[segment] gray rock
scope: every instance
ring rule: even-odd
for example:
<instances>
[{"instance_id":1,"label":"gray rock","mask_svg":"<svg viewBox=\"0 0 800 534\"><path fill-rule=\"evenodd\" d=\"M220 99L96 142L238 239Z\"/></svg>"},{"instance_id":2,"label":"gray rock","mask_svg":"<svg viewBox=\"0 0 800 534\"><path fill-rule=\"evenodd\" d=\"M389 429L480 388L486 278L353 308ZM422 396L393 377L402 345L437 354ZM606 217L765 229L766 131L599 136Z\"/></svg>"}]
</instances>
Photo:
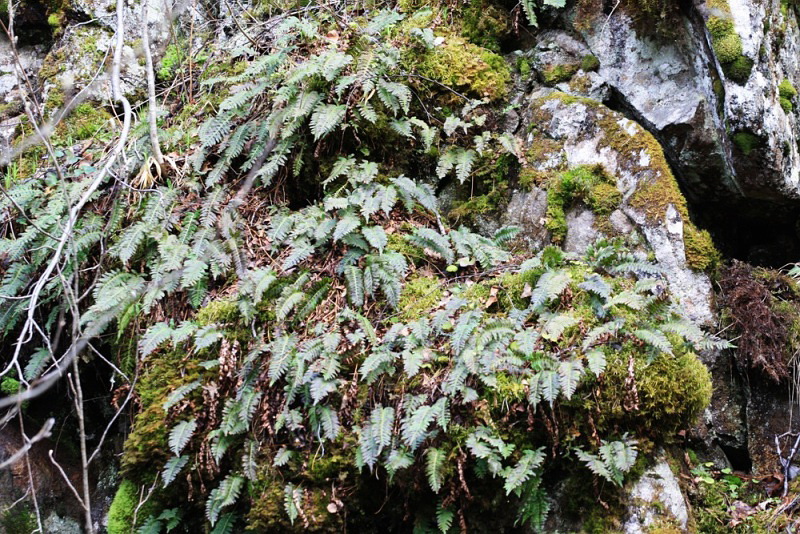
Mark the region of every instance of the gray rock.
<instances>
[{"instance_id":1,"label":"gray rock","mask_svg":"<svg viewBox=\"0 0 800 534\"><path fill-rule=\"evenodd\" d=\"M636 481L627 493L627 518L624 524L623 530L625 534L643 534L650 531L650 527L658 522L669 521L686 533L689 516L685 498L680 487L678 480L672 471L666 459L662 457Z\"/></svg>"},{"instance_id":2,"label":"gray rock","mask_svg":"<svg viewBox=\"0 0 800 534\"><path fill-rule=\"evenodd\" d=\"M583 254L588 246L595 241L600 236L594 226L595 216L590 210L583 208L577 208L566 212L567 233L564 244L563 249L567 252Z\"/></svg>"},{"instance_id":3,"label":"gray rock","mask_svg":"<svg viewBox=\"0 0 800 534\"><path fill-rule=\"evenodd\" d=\"M634 203L638 191L655 183L668 183L674 179L655 140L651 144L635 142L650 135L641 126L597 102L585 99L562 98L558 93L539 92L532 95L527 121L533 123L540 137L529 136L532 145L545 136L553 149L531 164L542 170L599 164L616 179L616 184L624 199L614 220L628 235L632 229L643 235L658 261L665 269L671 290L681 302L681 308L688 318L701 324L711 324L714 317L711 307L712 289L708 275L693 270L687 265L684 249L683 218L675 205L656 207L660 217L653 217L654 209ZM532 193L525 196L514 195L504 218L510 223L521 225L531 244L541 243L547 236L543 225L546 212L546 193ZM584 219L568 225L568 238L570 247L577 247L589 240L591 226L585 227L589 219L583 214ZM677 188L673 180L671 187Z\"/></svg>"},{"instance_id":4,"label":"gray rock","mask_svg":"<svg viewBox=\"0 0 800 534\"><path fill-rule=\"evenodd\" d=\"M63 518L52 512L43 522L43 526L45 534L82 534L83 530L78 522L70 518Z\"/></svg>"}]
</instances>

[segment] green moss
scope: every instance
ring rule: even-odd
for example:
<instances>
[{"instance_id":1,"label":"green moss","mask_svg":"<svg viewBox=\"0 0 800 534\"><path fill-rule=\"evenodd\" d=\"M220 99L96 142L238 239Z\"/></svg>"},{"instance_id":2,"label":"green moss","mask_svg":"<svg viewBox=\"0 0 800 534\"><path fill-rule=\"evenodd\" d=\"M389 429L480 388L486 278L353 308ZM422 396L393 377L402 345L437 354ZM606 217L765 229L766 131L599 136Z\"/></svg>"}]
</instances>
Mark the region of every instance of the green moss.
<instances>
[{"instance_id":1,"label":"green moss","mask_svg":"<svg viewBox=\"0 0 800 534\"><path fill-rule=\"evenodd\" d=\"M404 322L408 322L413 321L425 316L432 310L436 308L443 298L444 292L441 284L440 279L431 277L417 277L409 280L405 285L402 291L398 308L399 310L399 319Z\"/></svg>"},{"instance_id":2,"label":"green moss","mask_svg":"<svg viewBox=\"0 0 800 534\"><path fill-rule=\"evenodd\" d=\"M153 513L153 507L151 502L145 503L136 513L136 508L140 502L139 495L139 491L135 483L125 478L121 483L110 506L108 513L108 523L107 528L108 534L130 534L136 526ZM134 515L136 515L136 524L134 524Z\"/></svg>"},{"instance_id":3,"label":"green moss","mask_svg":"<svg viewBox=\"0 0 800 534\"><path fill-rule=\"evenodd\" d=\"M786 113L790 113L794 108L792 100L797 96L797 91L788 79L784 78L779 85L778 89L779 89L780 104Z\"/></svg>"},{"instance_id":4,"label":"green moss","mask_svg":"<svg viewBox=\"0 0 800 534\"><path fill-rule=\"evenodd\" d=\"M553 241L557 243L563 242L566 236L567 229L565 212L576 200L583 200L596 213L600 215L608 215L619 206L622 196L614 184L614 179L608 175L600 164L591 166L580 166L558 175L548 186L547 220L546 225L551 234Z\"/></svg>"},{"instance_id":5,"label":"green moss","mask_svg":"<svg viewBox=\"0 0 800 534\"><path fill-rule=\"evenodd\" d=\"M589 54L582 57L580 67L582 71L589 72L597 71L600 66L600 61L594 54Z\"/></svg>"},{"instance_id":6,"label":"green moss","mask_svg":"<svg viewBox=\"0 0 800 534\"><path fill-rule=\"evenodd\" d=\"M519 57L517 61L517 69L523 79L527 79L531 76L532 68L530 62L527 58L523 57Z\"/></svg>"},{"instance_id":7,"label":"green moss","mask_svg":"<svg viewBox=\"0 0 800 534\"><path fill-rule=\"evenodd\" d=\"M173 44L168 45L160 62L160 67L156 74L157 74L159 80L166 81L171 79L184 59L185 55L183 44Z\"/></svg>"},{"instance_id":8,"label":"green moss","mask_svg":"<svg viewBox=\"0 0 800 534\"><path fill-rule=\"evenodd\" d=\"M31 510L23 505L18 508L11 509L4 512L0 520L0 524L3 527L5 534L29 534L37 530L38 526L35 514L30 511ZM0 6L0 14L2 11L2 6Z\"/></svg>"},{"instance_id":9,"label":"green moss","mask_svg":"<svg viewBox=\"0 0 800 534\"><path fill-rule=\"evenodd\" d=\"M592 187L591 191L587 199L587 203L594 213L601 215L609 215L620 206L622 199L622 194L614 184L607 182L600 182Z\"/></svg>"},{"instance_id":10,"label":"green moss","mask_svg":"<svg viewBox=\"0 0 800 534\"><path fill-rule=\"evenodd\" d=\"M720 253L715 246L709 232L705 230L699 230L693 224L689 223L684 225L684 237L686 261L688 266L699 271L712 271L719 266L722 258Z\"/></svg>"},{"instance_id":11,"label":"green moss","mask_svg":"<svg viewBox=\"0 0 800 534\"><path fill-rule=\"evenodd\" d=\"M719 16L710 16L706 23L712 42L712 46L726 76L736 82L742 84L746 82L750 75L753 65L753 61L743 55L742 39L736 32L730 13L730 9L726 2L717 2L715 9L723 14Z\"/></svg>"},{"instance_id":12,"label":"green moss","mask_svg":"<svg viewBox=\"0 0 800 534\"><path fill-rule=\"evenodd\" d=\"M56 128L53 138L54 145L70 145L77 141L92 138L105 131L111 118L111 114L95 103L84 102L74 108L66 118ZM52 111L61 107L57 100L49 100Z\"/></svg>"},{"instance_id":13,"label":"green moss","mask_svg":"<svg viewBox=\"0 0 800 534\"><path fill-rule=\"evenodd\" d=\"M423 249L410 243L398 233L388 235L388 241L386 249L389 251L396 252L402 254L406 259L412 263L417 264L426 259L426 255Z\"/></svg>"},{"instance_id":14,"label":"green moss","mask_svg":"<svg viewBox=\"0 0 800 534\"><path fill-rule=\"evenodd\" d=\"M557 65L552 65L545 68L542 72L542 76L544 83L551 86L568 81L572 78L579 69L580 65L574 64L561 64Z\"/></svg>"},{"instance_id":15,"label":"green moss","mask_svg":"<svg viewBox=\"0 0 800 534\"><path fill-rule=\"evenodd\" d=\"M485 98L494 101L503 98L507 93L511 75L508 65L502 57L486 49L473 44L458 36L445 34L445 44L430 50L418 51L414 54L406 54L405 62L409 68L415 69L417 73L452 88L463 91L474 97Z\"/></svg>"},{"instance_id":16,"label":"green moss","mask_svg":"<svg viewBox=\"0 0 800 534\"><path fill-rule=\"evenodd\" d=\"M739 132L733 135L733 141L740 151L746 156L750 156L751 153L761 147L762 141L760 137L749 132Z\"/></svg>"},{"instance_id":17,"label":"green moss","mask_svg":"<svg viewBox=\"0 0 800 534\"><path fill-rule=\"evenodd\" d=\"M136 389L139 399L140 409L134 420L131 432L125 441L122 459L122 470L128 478L144 483L150 483L155 473L172 454L168 447L168 416L163 406L169 395L177 388L200 378L202 370L196 361L191 359L185 351L179 349L164 353L157 352L150 355L144 365Z\"/></svg>"},{"instance_id":18,"label":"green moss","mask_svg":"<svg viewBox=\"0 0 800 534\"><path fill-rule=\"evenodd\" d=\"M228 324L235 323L240 318L240 314L238 306L236 302L231 300L218 299L210 302L205 306L198 310L196 317L196 321L201 325L222 324Z\"/></svg>"},{"instance_id":19,"label":"green moss","mask_svg":"<svg viewBox=\"0 0 800 534\"><path fill-rule=\"evenodd\" d=\"M511 18L506 10L499 7L490 0L470 0L468 6L464 8L461 16L462 30L461 35L474 44L495 52L500 52L500 41L511 32Z\"/></svg>"},{"instance_id":20,"label":"green moss","mask_svg":"<svg viewBox=\"0 0 800 534\"><path fill-rule=\"evenodd\" d=\"M641 349L628 342L619 350L610 351L607 355L607 363L603 386L599 388L596 423L598 430L609 431L619 424L626 424L628 428L640 428L654 435L669 437L675 430L689 427L710 402L712 390L710 372L694 353L686 352L671 355L662 353L650 361L640 353ZM632 399L628 371L628 360L632 355L634 359L634 373L637 396Z\"/></svg>"},{"instance_id":21,"label":"green moss","mask_svg":"<svg viewBox=\"0 0 800 534\"><path fill-rule=\"evenodd\" d=\"M4 376L0 382L0 393L6 396L17 394L20 390L20 382L16 379L9 376Z\"/></svg>"}]
</instances>

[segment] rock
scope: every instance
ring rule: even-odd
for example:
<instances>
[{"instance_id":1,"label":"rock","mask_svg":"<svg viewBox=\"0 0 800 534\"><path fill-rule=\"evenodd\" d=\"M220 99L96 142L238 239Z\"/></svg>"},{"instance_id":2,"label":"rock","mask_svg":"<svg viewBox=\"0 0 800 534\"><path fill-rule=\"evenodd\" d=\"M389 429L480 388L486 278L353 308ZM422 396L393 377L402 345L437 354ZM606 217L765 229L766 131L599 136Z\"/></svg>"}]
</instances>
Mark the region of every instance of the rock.
<instances>
[{"instance_id":1,"label":"rock","mask_svg":"<svg viewBox=\"0 0 800 534\"><path fill-rule=\"evenodd\" d=\"M546 148L531 165L540 172L583 165L600 165L615 179L622 201L614 218L616 226L609 220L609 227L625 229L632 228L644 236L657 261L664 267L672 291L682 303L682 308L687 317L701 324L710 324L714 316L711 309L712 288L708 276L689 267L685 250L684 225L689 224L686 205L657 141L639 125L600 103L589 99L570 97L560 92L539 92L530 95L530 105L522 127L530 132L528 142L538 150ZM543 225L546 209L546 194L534 191L526 197L515 194L508 207L503 221L523 226L524 234L531 244L541 243L546 235ZM568 225L567 242L576 247L589 240L588 218L583 214L584 219Z\"/></svg>"},{"instance_id":2,"label":"rock","mask_svg":"<svg viewBox=\"0 0 800 534\"><path fill-rule=\"evenodd\" d=\"M519 236L531 250L539 250L549 243L549 233L545 226L547 205L547 193L544 189L534 188L531 192L515 191L502 217L502 224L519 226L522 230Z\"/></svg>"},{"instance_id":3,"label":"rock","mask_svg":"<svg viewBox=\"0 0 800 534\"><path fill-rule=\"evenodd\" d=\"M586 248L599 237L599 232L594 228L595 217L591 210L585 209L572 209L566 215L566 221L568 230L563 249L567 252L577 253L581 254L585 252Z\"/></svg>"},{"instance_id":4,"label":"rock","mask_svg":"<svg viewBox=\"0 0 800 534\"><path fill-rule=\"evenodd\" d=\"M627 493L628 504L626 509L627 515L623 528L624 534L641 534L652 532L651 528L667 522L678 528L683 532L687 532L689 514L685 498L680 487L678 480L666 459L662 456L633 485Z\"/></svg>"},{"instance_id":5,"label":"rock","mask_svg":"<svg viewBox=\"0 0 800 534\"><path fill-rule=\"evenodd\" d=\"M42 526L43 526L45 534L82 534L83 530L78 522L70 518L63 518L52 512L44 521Z\"/></svg>"}]
</instances>

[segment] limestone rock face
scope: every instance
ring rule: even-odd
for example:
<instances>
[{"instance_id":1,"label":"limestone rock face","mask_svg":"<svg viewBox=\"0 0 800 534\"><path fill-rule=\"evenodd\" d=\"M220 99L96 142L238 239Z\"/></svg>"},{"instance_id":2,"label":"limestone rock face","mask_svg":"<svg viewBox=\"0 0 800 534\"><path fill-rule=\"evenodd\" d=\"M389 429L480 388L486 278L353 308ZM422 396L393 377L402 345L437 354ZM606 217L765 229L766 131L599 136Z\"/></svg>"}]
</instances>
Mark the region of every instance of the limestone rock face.
<instances>
[{"instance_id":1,"label":"limestone rock face","mask_svg":"<svg viewBox=\"0 0 800 534\"><path fill-rule=\"evenodd\" d=\"M757 2L750 0L729 0L729 13L718 13L701 2L674 21L673 33L667 38L643 31L647 23L635 20L638 14L617 10L610 18L598 17L583 28L582 35L588 48L599 60L599 75L615 94L618 105L634 116L661 141L690 195L701 198L717 195L784 201L800 199L797 145L798 127L794 111L781 108L779 87L784 79L795 85L800 81L795 60L800 41L796 18L777 1ZM713 40L704 22L714 16L730 19L741 41L742 55L754 63L746 79L733 80L725 74L711 44ZM783 31L768 31L777 27Z\"/></svg>"},{"instance_id":2,"label":"limestone rock face","mask_svg":"<svg viewBox=\"0 0 800 534\"><path fill-rule=\"evenodd\" d=\"M530 104L523 126L531 131L527 142L533 145L541 144L541 139L546 137L545 152L532 164L542 172L563 167L569 168L581 165L601 165L615 180L622 199L620 206L609 219L609 226L633 230L632 241L641 241L643 256L649 248L664 268L672 291L680 299L686 316L702 324L709 323L713 318L711 306L712 289L708 277L688 266L685 253L684 226L687 216L686 206L657 142L639 125L600 103L589 99L571 98L561 93L544 91L530 95ZM532 192L517 192L513 195L504 218L505 223L517 224L528 230L524 235L533 242L542 242L545 237L542 220L546 212L546 194L535 188ZM566 218L567 226L566 249L582 250L600 234L591 212L570 212Z\"/></svg>"},{"instance_id":3,"label":"limestone rock face","mask_svg":"<svg viewBox=\"0 0 800 534\"><path fill-rule=\"evenodd\" d=\"M623 527L623 533L628 534L642 534L650 532L652 528L666 521L670 522L681 531L686 532L689 516L687 505L677 478L671 469L666 459L662 457L658 459L626 493L628 497L627 512L628 516Z\"/></svg>"}]
</instances>

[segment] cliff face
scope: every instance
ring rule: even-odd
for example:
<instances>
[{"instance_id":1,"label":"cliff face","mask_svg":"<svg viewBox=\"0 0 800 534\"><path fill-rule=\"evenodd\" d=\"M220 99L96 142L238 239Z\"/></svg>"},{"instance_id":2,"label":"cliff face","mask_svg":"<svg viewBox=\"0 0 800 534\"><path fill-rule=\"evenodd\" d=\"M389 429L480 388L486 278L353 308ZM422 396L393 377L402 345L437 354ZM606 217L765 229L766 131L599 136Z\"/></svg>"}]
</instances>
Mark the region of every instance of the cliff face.
<instances>
[{"instance_id":1,"label":"cliff face","mask_svg":"<svg viewBox=\"0 0 800 534\"><path fill-rule=\"evenodd\" d=\"M337 320L347 338L330 353L390 335L394 324L404 337L421 336L412 320L448 312L449 329L463 317L446 303L464 298L473 311L505 321L540 284L523 267L472 272L508 260L497 242L454 240L457 258L424 232L463 224L491 236L499 227L520 227L515 249L539 262L535 271L562 267L573 279L560 287L559 303L573 315L555 334L544 325L537 349L551 349L570 366L577 352L589 352L578 341L615 303L573 302L592 292L575 277L597 280L624 293L622 321L676 324L679 316L714 334L721 330L738 348L681 331L614 343L619 376L590 360L575 363L589 378L569 386L562 362L549 371L556 392L538 391L541 374L516 382L494 376L478 387L478 379L457 394L461 434L441 421L420 434L437 445L427 451L427 469L443 454L458 466L428 477L436 493L448 482L450 496L429 507L445 531L477 510L502 506L495 496L473 499L463 472L470 417L494 427L495 418L503 439L550 448L554 459L589 445L600 447L598 428L627 443L629 430L640 442L640 463L605 475L593 467L594 497L585 511L570 504L586 474L575 473L577 461L563 460L540 475L549 493L542 529L631 532L718 531L767 524L794 465L783 465L793 430L794 354L800 348L800 286L779 269L800 258L799 12L792 0L560 2L525 3L535 7L539 27L527 26L533 14L508 2L399 2L390 9L397 19L369 20L369 13L328 6L336 14L313 21L326 30L302 26L312 7L150 1L145 22L141 3L129 1L118 14L106 1L70 0L60 2L21 1L14 30L20 39L14 51L5 37L0 37L0 160L8 177L6 187L32 180L52 193L58 181L30 125L31 112L47 125L59 158L69 152L70 181L95 174L118 127L122 108L110 98L117 20L123 20L121 91L141 112L140 128L113 174L116 181L93 198L95 216L119 208L101 203L124 187L133 192L118 214L108 218L109 243L100 239L100 257L114 256L114 273L141 278L138 296L168 265L168 252L181 251L181 269L201 265L202 288L181 276L164 282L144 305L115 296L117 340L101 339L115 353L115 372L97 371L92 388L109 397L108 378L125 376L128 389L115 389L103 406L86 416L119 435L100 465L90 469L98 505L92 509L98 530L128 531L148 517L133 517L131 509L166 462L174 480L192 456L198 470L175 482L200 493L188 504L165 489L155 494L147 514L161 529L171 522L169 511L205 509L214 524L246 485L254 497L242 512L252 529L339 528L364 515L376 487L359 476L369 463L363 437L370 423L358 410L402 398L400 411L428 402L405 396L446 390L460 354L443 326L419 347L420 362L403 364L405 378L377 362L368 386L359 385L357 364L352 387L343 378L294 394L286 401L270 389L287 371L251 376L258 322L266 324L271 348L282 335L298 346L304 334L290 321L310 295L331 308L375 301L362 315L334 319L313 307L303 317L330 328ZM363 192L322 201L327 182L358 175L354 182L401 189L405 174L428 184L363 216L374 225L349 238L346 226L365 212ZM332 433L324 466L307 465L304 452L315 436L296 430L294 444L261 446L260 437L297 429L302 413L287 409L297 396L314 398L309 417L320 435ZM167 158L156 166L147 146L145 110L148 95L140 27L150 28L151 52L155 55L161 138ZM329 257L297 275L302 258L297 243L273 253L286 236L333 234ZM260 51L286 39L300 59L333 51L321 71L303 75L300 62L275 69ZM123 239L133 240L137 210L152 190L180 206L148 226L128 254ZM316 405L327 396L341 395L341 417L351 417L355 435L319 422L332 412ZM220 235L204 250L187 215L212 220ZM210 430L235 409L250 433L243 444L239 433ZM289 146L313 106L328 106L326 116L311 119L306 146ZM302 113L276 115L298 98L300 84L318 75L302 93L315 101ZM365 106L326 100L362 83ZM612 268L593 255L598 240L626 260ZM695 422L684 420L700 401L711 371L711 402ZM297 217L284 235L274 206L284 202ZM4 246L2 270L7 280L15 259L29 253ZM44 460L32 463L38 481L60 476ZM387 462L413 462L414 446L398 448ZM64 455L73 482L81 477L77 451ZM271 295L267 278L255 277L274 267L284 277ZM386 513L408 526L410 500ZM245 107L230 98L237 94L270 97ZM675 318L650 305L674 298ZM522 328L502 349L512 354L522 344ZM352 267L361 278L360 302L352 297ZM123 451L124 483L118 488L116 452ZM392 73L380 82L364 81L373 68ZM174 434L185 414L187 436L178 446ZM48 411L34 402L26 413L36 421ZM381 174L353 158L381 159ZM539 495L543 490L522 485L533 471L511 490ZM395 287L386 272L414 273ZM24 496L24 488L1 495L4 505ZM533 465L533 445L522 456L501 456ZM380 116L372 120L368 100L375 93ZM419 485L411 476L398 482L406 493ZM19 205L3 207L8 229ZM335 488L346 488L354 502L341 503ZM16 485L25 488L26 470L13 471ZM523 432L509 413L528 414ZM432 372L425 380L412 380L421 365ZM557 311L541 309L536 329ZM81 516L70 508L47 504L63 515ZM646 305L627 294L649 290ZM338 143L322 143L331 132L343 131ZM279 467L295 474L285 489ZM122 427L108 405L129 416ZM299 21L288 33L280 33L285 19ZM249 309L240 295L259 295ZM85 223L86 236L106 231ZM222 460L229 445L239 461ZM217 190L225 204L206 202Z\"/></svg>"}]
</instances>

